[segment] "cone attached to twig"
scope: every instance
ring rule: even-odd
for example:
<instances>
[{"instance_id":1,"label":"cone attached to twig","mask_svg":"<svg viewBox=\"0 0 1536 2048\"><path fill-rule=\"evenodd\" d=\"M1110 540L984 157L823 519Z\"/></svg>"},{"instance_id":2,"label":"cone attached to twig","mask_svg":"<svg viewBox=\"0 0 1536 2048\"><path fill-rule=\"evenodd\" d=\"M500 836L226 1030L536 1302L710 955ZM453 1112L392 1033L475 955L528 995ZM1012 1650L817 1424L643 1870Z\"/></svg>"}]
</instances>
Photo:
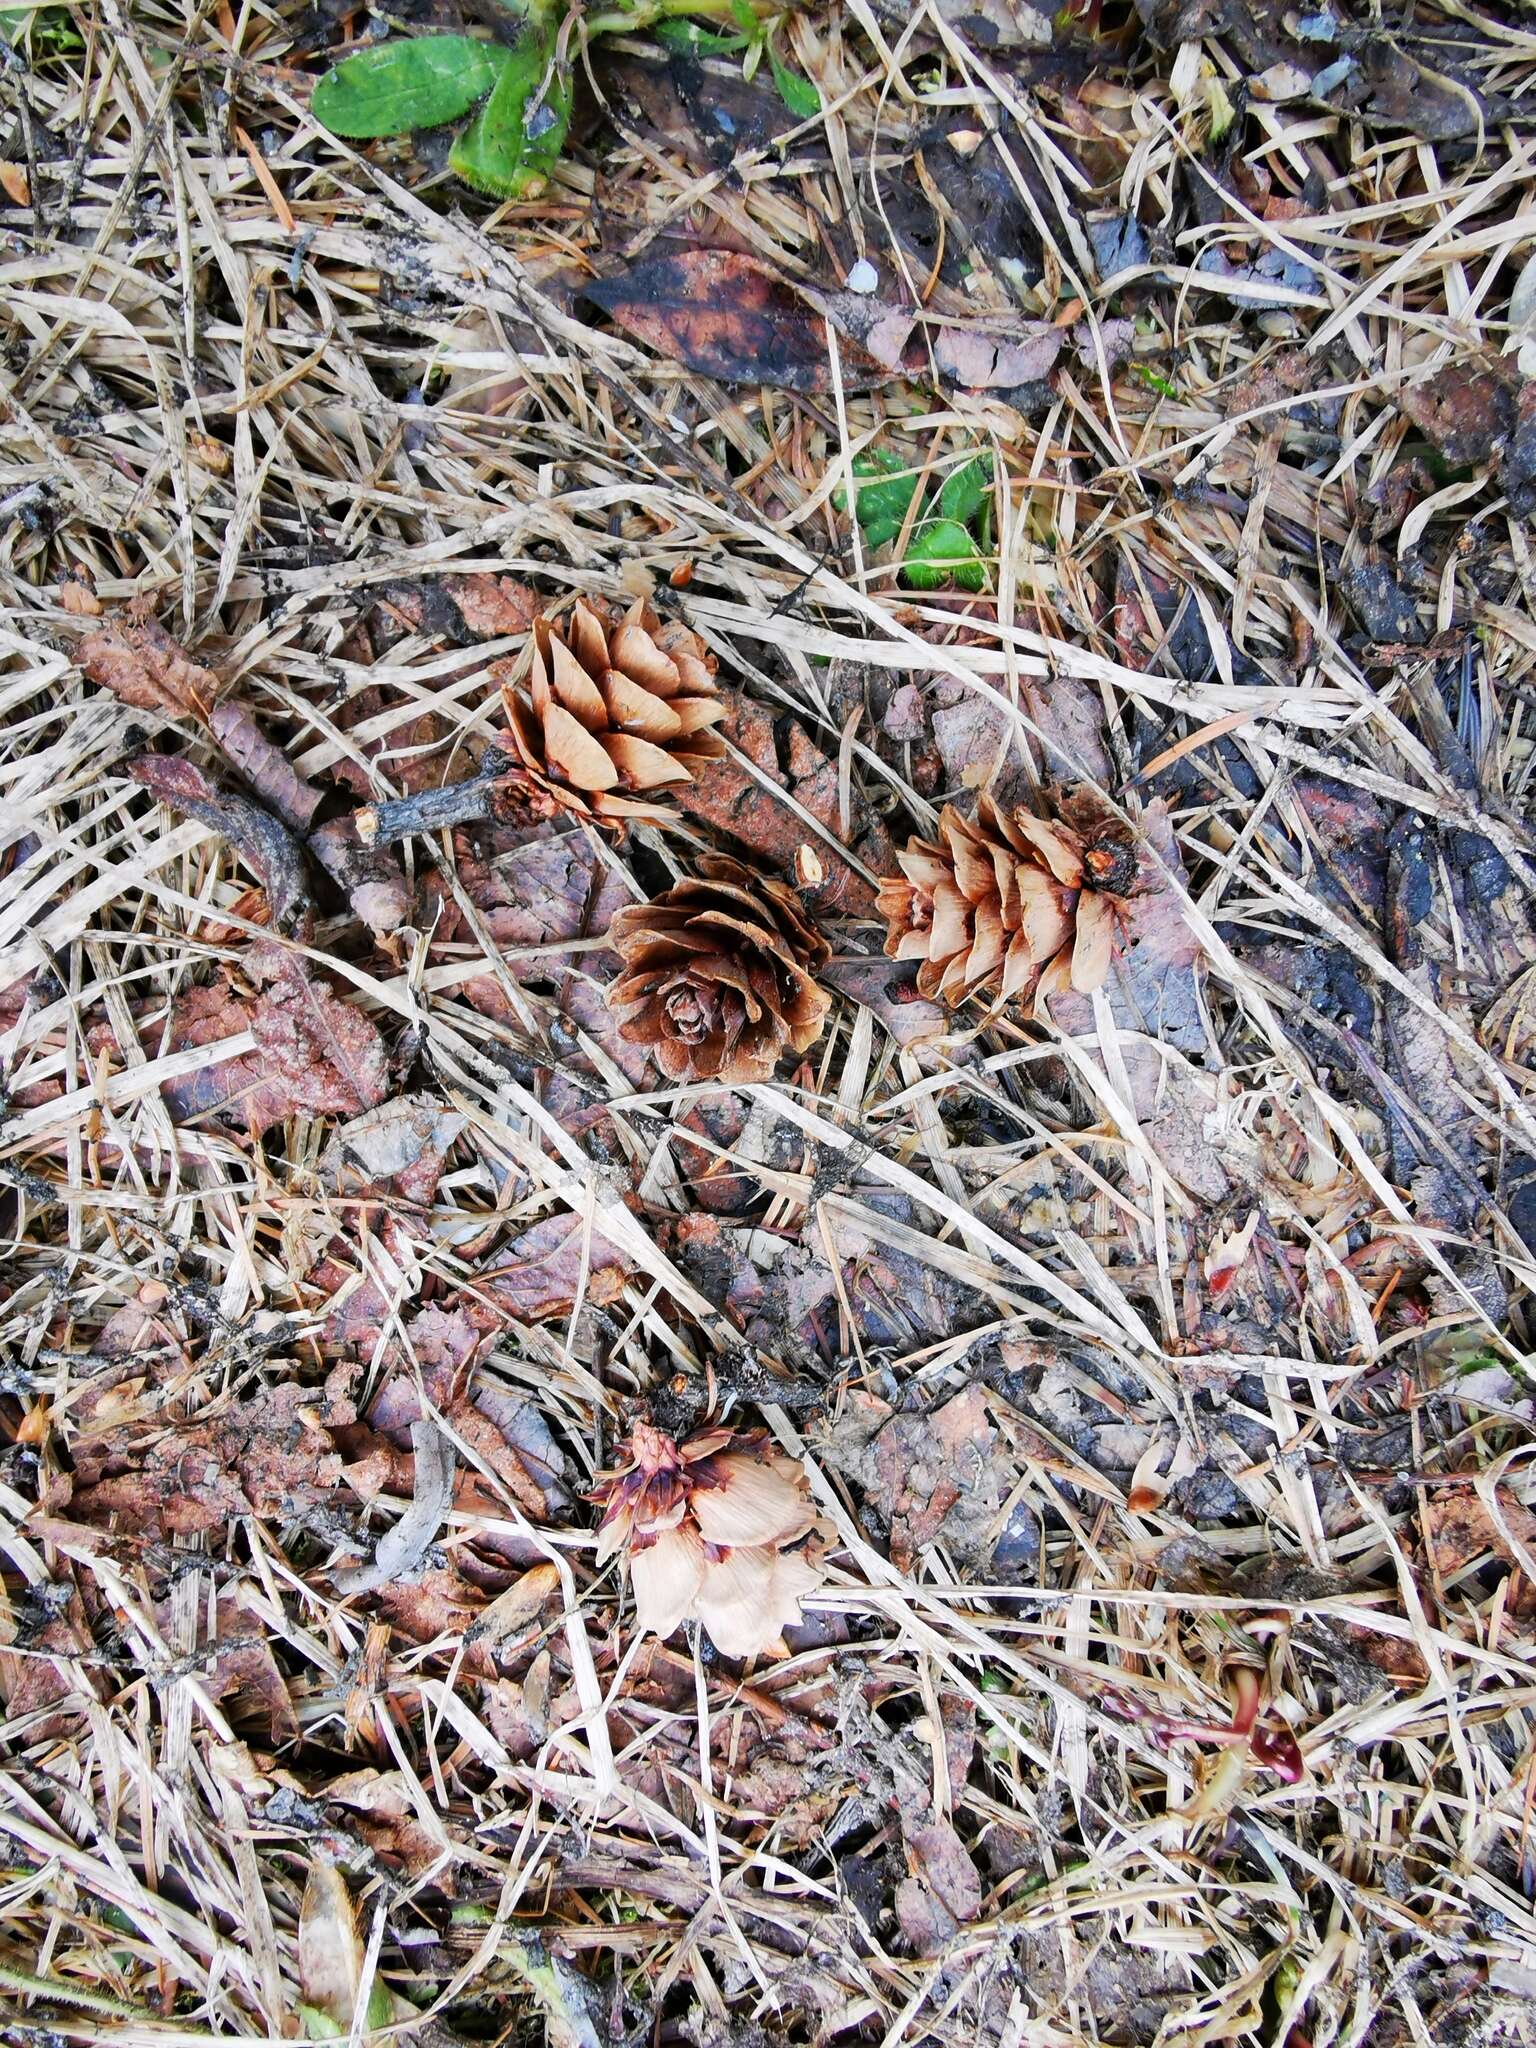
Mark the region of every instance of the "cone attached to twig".
<instances>
[{"instance_id":1,"label":"cone attached to twig","mask_svg":"<svg viewBox=\"0 0 1536 2048\"><path fill-rule=\"evenodd\" d=\"M882 881L878 905L888 924L887 955L919 962L918 990L954 1005L977 993L1021 1002L1061 985L1089 994L1106 979L1118 937L1125 898L1136 884L1139 862L1135 837L1094 790L1081 788L1057 794L1054 819L1002 807L983 795L973 822L948 805L941 814L937 840L913 839L898 857L902 877Z\"/></svg>"},{"instance_id":2,"label":"cone attached to twig","mask_svg":"<svg viewBox=\"0 0 1536 2048\"><path fill-rule=\"evenodd\" d=\"M562 622L535 621L532 664L525 685L502 684L518 774L532 808L551 814L564 810L621 830L628 821L664 819L668 786L691 781L692 764L722 755L723 747L708 729L727 713L714 685L715 663L697 636L679 621L665 623L639 600L626 613L583 598Z\"/></svg>"},{"instance_id":3,"label":"cone attached to twig","mask_svg":"<svg viewBox=\"0 0 1536 2048\"><path fill-rule=\"evenodd\" d=\"M621 1036L650 1048L662 1072L672 1080L716 1080L728 1083L769 1079L784 1051L804 1052L820 1037L830 1000L813 978L831 951L784 883L757 875L724 856L706 856L699 861L700 876L686 879L650 903L625 907L612 919L607 942L620 956L624 969L608 989L608 1003L619 1017Z\"/></svg>"},{"instance_id":4,"label":"cone attached to twig","mask_svg":"<svg viewBox=\"0 0 1536 2048\"><path fill-rule=\"evenodd\" d=\"M804 1542L819 1526L801 1467L771 1449L764 1431L736 1435L729 1428L713 1427L680 1443L650 1424L640 1423L621 1449L621 1464L601 1480L592 1497L605 1507L597 1548L599 1564L621 1552L626 1562L640 1626L666 1638L688 1617L700 1621L721 1653L734 1657L753 1656L778 1645L782 1629L800 1620L800 1600L821 1582L819 1546Z\"/></svg>"}]
</instances>

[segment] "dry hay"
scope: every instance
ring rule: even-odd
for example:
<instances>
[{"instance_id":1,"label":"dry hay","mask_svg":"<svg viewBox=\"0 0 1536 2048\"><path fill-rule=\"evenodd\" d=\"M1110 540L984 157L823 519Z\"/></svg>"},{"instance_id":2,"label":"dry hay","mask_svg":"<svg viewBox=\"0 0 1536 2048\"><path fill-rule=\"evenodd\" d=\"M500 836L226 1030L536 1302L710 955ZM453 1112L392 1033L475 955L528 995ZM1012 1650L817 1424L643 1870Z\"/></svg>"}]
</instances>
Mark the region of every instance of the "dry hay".
<instances>
[{"instance_id":1,"label":"dry hay","mask_svg":"<svg viewBox=\"0 0 1536 2048\"><path fill-rule=\"evenodd\" d=\"M6 1689L0 2032L161 2044L293 2033L302 2002L299 1919L356 1968L357 2013L424 2039L739 2040L1357 2044L1511 2036L1533 1980L1529 1319L1536 1114L1530 1083L1531 463L1517 331L1530 317L1529 31L1465 5L1433 17L1402 76L1364 30L1377 100L1310 98L1215 8L1158 43L1133 23L1091 63L968 32L953 8L797 15L787 45L831 111L730 161L694 137L701 107L761 118L765 85L718 63L703 89L638 38L591 54L607 108L545 196L491 213L402 143L351 151L307 120L308 83L347 26L291 8L106 4L78 15L84 47L5 70L0 514L5 890L0 900ZM765 863L838 858L830 1028L802 1062L724 1102L628 1065L604 1021L602 919L721 843L722 813L628 841L416 836L402 848L420 919L376 943L337 892L268 994L301 1005L302 957L369 1035L397 1114L344 1136L260 1037L265 904L226 836L160 804L124 770L147 746L221 766L198 720L122 704L81 672L81 638L138 599L325 791L381 802L468 772L500 728L492 662L522 648L518 590L549 600L648 593L683 611L760 713L738 729L731 817ZM1041 755L1143 816L1162 799L1167 888L1135 987L1037 1024L907 1001L880 964L867 884L948 792L1028 787ZM582 1499L642 1391L698 1413L707 1369L727 1407L803 1457L839 1547L789 1657L740 1674L688 1640L639 1639ZM865 255L953 320L1092 317L1033 398L945 379L801 392L722 385L598 320L577 289L691 234L825 286ZM940 475L981 446L999 457L996 605L902 591L832 503L851 456L878 441ZM1241 1670L1302 1748L1298 1782L1173 1729L1227 1723ZM1145 229L1101 288L1083 223L1121 209ZM259 1140L218 1103L220 1062L250 1056L238 1085L274 1088ZM1248 71L1263 71L1224 167L1209 129ZM418 1453L436 1430L455 1454L434 1509ZM1037 285L1007 272L992 220L1039 255ZM1494 437L1476 408L1494 390L1519 414Z\"/></svg>"}]
</instances>

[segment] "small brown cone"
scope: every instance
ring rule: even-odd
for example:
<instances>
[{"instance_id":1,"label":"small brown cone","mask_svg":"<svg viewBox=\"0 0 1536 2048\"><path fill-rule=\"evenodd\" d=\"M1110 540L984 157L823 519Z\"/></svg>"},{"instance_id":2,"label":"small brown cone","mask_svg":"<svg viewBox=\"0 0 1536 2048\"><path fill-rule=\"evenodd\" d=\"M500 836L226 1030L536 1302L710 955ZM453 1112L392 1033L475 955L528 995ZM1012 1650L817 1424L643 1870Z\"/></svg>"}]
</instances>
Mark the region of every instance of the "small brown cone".
<instances>
[{"instance_id":1,"label":"small brown cone","mask_svg":"<svg viewBox=\"0 0 1536 2048\"><path fill-rule=\"evenodd\" d=\"M715 664L696 635L679 622L664 623L640 600L624 612L583 598L563 622L535 621L532 664L523 687L504 680L502 692L519 773L533 807L550 813L565 810L621 830L630 820L659 820L667 815L666 789L692 779L691 764L720 756L725 749L708 729L726 714L713 680Z\"/></svg>"},{"instance_id":2,"label":"small brown cone","mask_svg":"<svg viewBox=\"0 0 1536 2048\"><path fill-rule=\"evenodd\" d=\"M938 840L913 839L898 857L902 875L881 882L878 906L889 927L885 950L893 958L919 961L918 991L955 1005L976 994L1029 1002L1044 982L1091 994L1107 977L1120 927L1120 906L1137 879L1138 858L1134 837L1094 791L1080 789L1059 794L1051 820L1021 809L1005 810L983 795L974 822L947 805L940 816Z\"/></svg>"},{"instance_id":3,"label":"small brown cone","mask_svg":"<svg viewBox=\"0 0 1536 2048\"><path fill-rule=\"evenodd\" d=\"M782 1648L781 1629L800 1620L800 1600L822 1582L819 1537L826 1533L809 1498L804 1469L773 1449L763 1431L735 1434L727 1427L709 1428L681 1442L642 1422L620 1448L620 1465L601 1478L591 1497L605 1507L597 1547L597 1562L622 1554L630 1577L639 1627L667 1638L687 1617L700 1621L722 1654L743 1658Z\"/></svg>"},{"instance_id":4,"label":"small brown cone","mask_svg":"<svg viewBox=\"0 0 1536 2048\"><path fill-rule=\"evenodd\" d=\"M709 1079L728 1083L769 1079L785 1049L803 1053L820 1037L830 1000L813 978L831 950L801 912L791 889L720 855L700 859L700 876L684 880L650 903L630 906L615 914L607 941L620 955L624 970L608 989L608 1004L620 1018L620 1035L650 1049L664 1075L673 1080Z\"/></svg>"}]
</instances>

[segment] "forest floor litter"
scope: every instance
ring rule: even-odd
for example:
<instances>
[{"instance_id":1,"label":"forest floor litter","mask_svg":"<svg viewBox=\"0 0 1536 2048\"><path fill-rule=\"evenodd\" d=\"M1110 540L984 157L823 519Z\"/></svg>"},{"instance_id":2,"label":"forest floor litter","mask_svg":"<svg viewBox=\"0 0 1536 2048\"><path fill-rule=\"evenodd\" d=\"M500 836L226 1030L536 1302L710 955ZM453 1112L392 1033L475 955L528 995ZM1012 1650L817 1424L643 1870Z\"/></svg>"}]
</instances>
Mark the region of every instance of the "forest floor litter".
<instances>
[{"instance_id":1,"label":"forest floor litter","mask_svg":"<svg viewBox=\"0 0 1536 2048\"><path fill-rule=\"evenodd\" d=\"M1225 0L924 0L552 9L422 0L376 15L325 0L2 2L0 67L0 2041L179 2048L222 2038L520 2044L1420 2048L1528 2039L1536 1973L1536 1008L1536 155L1536 22L1476 0L1305 11Z\"/></svg>"}]
</instances>

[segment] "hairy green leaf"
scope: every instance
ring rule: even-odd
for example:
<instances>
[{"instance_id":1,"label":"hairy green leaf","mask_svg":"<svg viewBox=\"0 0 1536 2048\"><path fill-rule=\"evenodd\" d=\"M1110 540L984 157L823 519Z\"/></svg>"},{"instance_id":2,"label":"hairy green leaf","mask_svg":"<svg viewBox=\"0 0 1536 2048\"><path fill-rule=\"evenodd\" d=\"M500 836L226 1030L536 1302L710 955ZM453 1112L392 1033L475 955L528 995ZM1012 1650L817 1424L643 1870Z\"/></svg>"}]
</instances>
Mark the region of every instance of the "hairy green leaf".
<instances>
[{"instance_id":1,"label":"hairy green leaf","mask_svg":"<svg viewBox=\"0 0 1536 2048\"><path fill-rule=\"evenodd\" d=\"M541 191L561 154L568 133L572 103L572 79L566 66L551 67L553 40L546 32L536 30L517 45L489 100L452 148L448 162L454 173L476 189L502 200L528 196Z\"/></svg>"},{"instance_id":2,"label":"hairy green leaf","mask_svg":"<svg viewBox=\"0 0 1536 2048\"><path fill-rule=\"evenodd\" d=\"M722 33L701 28L695 21L680 19L658 21L652 30L655 38L665 49L676 54L700 56L732 54L746 48L748 38L742 33Z\"/></svg>"},{"instance_id":3,"label":"hairy green leaf","mask_svg":"<svg viewBox=\"0 0 1536 2048\"><path fill-rule=\"evenodd\" d=\"M928 590L937 589L951 578L961 588L979 592L985 585L985 568L978 556L973 538L965 526L952 519L938 519L926 523L914 535L902 568L903 579L913 588Z\"/></svg>"},{"instance_id":4,"label":"hairy green leaf","mask_svg":"<svg viewBox=\"0 0 1536 2048\"><path fill-rule=\"evenodd\" d=\"M855 512L868 546L883 546L899 533L918 485L917 472L891 451L871 450L854 458L851 466L855 479ZM841 486L832 493L835 507L846 512L849 493Z\"/></svg>"},{"instance_id":5,"label":"hairy green leaf","mask_svg":"<svg viewBox=\"0 0 1536 2048\"><path fill-rule=\"evenodd\" d=\"M822 103L820 92L815 84L781 62L770 40L768 54L775 84L781 98L791 113L800 121L812 118L821 111Z\"/></svg>"},{"instance_id":6,"label":"hairy green leaf","mask_svg":"<svg viewBox=\"0 0 1536 2048\"><path fill-rule=\"evenodd\" d=\"M499 45L462 36L445 34L388 42L346 58L317 83L310 107L316 121L333 133L353 140L390 136L442 125L464 114L496 85L516 53Z\"/></svg>"},{"instance_id":7,"label":"hairy green leaf","mask_svg":"<svg viewBox=\"0 0 1536 2048\"><path fill-rule=\"evenodd\" d=\"M946 479L939 493L938 508L940 516L967 525L974 520L989 496L993 473L993 458L991 452L982 452L972 457Z\"/></svg>"}]
</instances>

